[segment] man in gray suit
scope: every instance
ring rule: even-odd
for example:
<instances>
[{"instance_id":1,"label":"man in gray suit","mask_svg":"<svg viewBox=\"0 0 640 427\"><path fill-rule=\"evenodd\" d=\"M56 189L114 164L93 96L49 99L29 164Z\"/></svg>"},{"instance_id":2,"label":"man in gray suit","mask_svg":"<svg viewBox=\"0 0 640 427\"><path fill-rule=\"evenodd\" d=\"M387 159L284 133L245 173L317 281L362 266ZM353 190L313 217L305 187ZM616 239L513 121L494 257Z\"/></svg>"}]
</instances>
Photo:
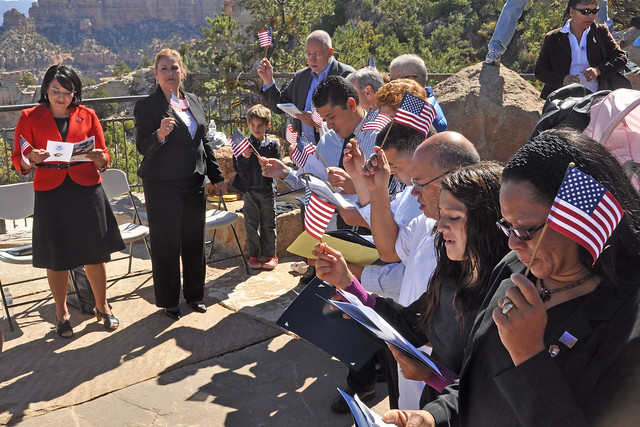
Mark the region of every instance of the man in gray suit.
<instances>
[{"instance_id":1,"label":"man in gray suit","mask_svg":"<svg viewBox=\"0 0 640 427\"><path fill-rule=\"evenodd\" d=\"M293 125L295 131L302 131L307 138L314 143L318 141L315 130L315 125L311 117L312 105L312 94L318 84L330 75L338 75L344 77L355 71L353 67L341 63L333 58L333 50L331 42L331 38L327 32L320 30L315 30L307 37L305 45L308 67L297 72L283 91L279 90L274 83L273 68L268 59L264 57L258 68L258 73L264 84L261 93L265 105L276 113L281 113L276 104L281 103L292 103L303 113L297 115Z\"/></svg>"}]
</instances>

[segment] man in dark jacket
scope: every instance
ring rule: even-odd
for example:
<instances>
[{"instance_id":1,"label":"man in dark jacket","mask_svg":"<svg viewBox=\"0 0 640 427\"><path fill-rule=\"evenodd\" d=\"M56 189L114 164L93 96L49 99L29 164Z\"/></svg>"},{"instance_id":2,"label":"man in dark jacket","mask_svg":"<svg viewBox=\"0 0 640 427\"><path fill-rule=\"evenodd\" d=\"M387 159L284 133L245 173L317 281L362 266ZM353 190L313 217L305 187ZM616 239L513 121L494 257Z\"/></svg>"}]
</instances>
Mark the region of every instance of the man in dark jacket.
<instances>
[{"instance_id":1,"label":"man in dark jacket","mask_svg":"<svg viewBox=\"0 0 640 427\"><path fill-rule=\"evenodd\" d=\"M310 141L315 142L319 140L315 131L315 125L312 119L312 95L317 85L329 75L338 75L344 77L355 71L353 67L339 62L333 58L333 50L329 34L321 30L315 30L307 37L305 47L308 67L296 73L284 90L280 91L274 83L273 74L273 68L268 59L264 58L258 68L258 73L264 84L261 93L265 105L274 112L281 112L276 105L280 103L292 103L303 113L296 115L293 125L295 131L302 131Z\"/></svg>"}]
</instances>

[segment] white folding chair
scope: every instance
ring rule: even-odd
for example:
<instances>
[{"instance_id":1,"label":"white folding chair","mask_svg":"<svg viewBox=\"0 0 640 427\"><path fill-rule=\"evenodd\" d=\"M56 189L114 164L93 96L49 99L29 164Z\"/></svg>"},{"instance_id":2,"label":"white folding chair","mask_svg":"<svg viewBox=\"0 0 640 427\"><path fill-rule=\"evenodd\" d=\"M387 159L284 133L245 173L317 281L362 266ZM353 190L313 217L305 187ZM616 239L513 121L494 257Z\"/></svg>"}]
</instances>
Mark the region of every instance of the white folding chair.
<instances>
[{"instance_id":1,"label":"white folding chair","mask_svg":"<svg viewBox=\"0 0 640 427\"><path fill-rule=\"evenodd\" d=\"M34 209L34 200L35 196L32 182L25 182L21 183L4 185L0 186L0 220L19 220L33 215ZM0 261L10 264L15 264L32 265L31 245L24 246L5 249L0 249ZM33 302L32 301L8 304L3 287L23 283L38 279L27 279L3 284L0 279L0 293L3 305L9 324L11 330L13 331L14 329L9 311L9 307L17 306Z\"/></svg>"},{"instance_id":2,"label":"white folding chair","mask_svg":"<svg viewBox=\"0 0 640 427\"><path fill-rule=\"evenodd\" d=\"M222 197L219 200L217 209L207 211L205 218L205 227L207 231L213 229L213 234L207 263L216 262L238 257L241 257L247 273L250 274L250 271L235 229L233 224L238 221L240 217L235 213L228 211L225 203ZM213 253L214 245L217 229L219 229L227 226L231 227L232 231L240 253L239 255L233 255L219 259L211 260Z\"/></svg>"},{"instance_id":3,"label":"white folding chair","mask_svg":"<svg viewBox=\"0 0 640 427\"><path fill-rule=\"evenodd\" d=\"M143 225L132 193L130 189L126 174L122 170L114 169L107 169L102 175L102 186L109 200L126 193L132 205L134 214L133 222L124 223L119 225L120 234L125 244L129 244L129 263L127 275L131 273L133 254L133 243L142 239L150 257L150 248L147 239L149 232L149 228Z\"/></svg>"}]
</instances>

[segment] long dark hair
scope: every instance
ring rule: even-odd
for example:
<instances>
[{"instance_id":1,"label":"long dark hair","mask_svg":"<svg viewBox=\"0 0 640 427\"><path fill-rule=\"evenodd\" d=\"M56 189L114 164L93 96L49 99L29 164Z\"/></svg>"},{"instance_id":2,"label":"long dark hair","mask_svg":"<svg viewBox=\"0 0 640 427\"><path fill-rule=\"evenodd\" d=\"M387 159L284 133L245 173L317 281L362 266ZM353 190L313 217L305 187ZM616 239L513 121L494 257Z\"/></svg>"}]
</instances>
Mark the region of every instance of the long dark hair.
<instances>
[{"instance_id":1,"label":"long dark hair","mask_svg":"<svg viewBox=\"0 0 640 427\"><path fill-rule=\"evenodd\" d=\"M640 259L640 200L637 193L626 176L619 162L605 147L581 133L572 129L566 128L546 131L528 141L507 164L503 173L503 180L530 184L533 188L536 201L546 204L550 207L563 180L567 166L572 161L580 171L591 176L610 191L621 205L625 212L620 223L607 241L607 245L594 265L590 253L583 247L579 245L579 258L581 263L596 274L606 278L605 283L621 286L628 285L638 286L637 266Z\"/></svg>"},{"instance_id":2,"label":"long dark hair","mask_svg":"<svg viewBox=\"0 0 640 427\"><path fill-rule=\"evenodd\" d=\"M73 69L65 65L52 65L47 71L44 76L41 88L40 98L38 102L49 106L50 104L47 94L50 84L55 78L61 86L74 94L70 107L76 107L81 103L82 97L82 84L80 78Z\"/></svg>"},{"instance_id":3,"label":"long dark hair","mask_svg":"<svg viewBox=\"0 0 640 427\"><path fill-rule=\"evenodd\" d=\"M466 242L463 260L454 262L447 257L443 237L439 232L435 240L438 262L429 283L423 314L423 326L429 325L437 309L443 284L453 277L458 283L452 302L462 331L466 329L476 312L490 285L489 278L493 269L508 251L508 242L495 224L501 218L499 200L502 167L495 162L482 162L477 164L464 167L444 178L441 182L441 189L447 191L464 204L467 210L465 226Z\"/></svg>"}]
</instances>

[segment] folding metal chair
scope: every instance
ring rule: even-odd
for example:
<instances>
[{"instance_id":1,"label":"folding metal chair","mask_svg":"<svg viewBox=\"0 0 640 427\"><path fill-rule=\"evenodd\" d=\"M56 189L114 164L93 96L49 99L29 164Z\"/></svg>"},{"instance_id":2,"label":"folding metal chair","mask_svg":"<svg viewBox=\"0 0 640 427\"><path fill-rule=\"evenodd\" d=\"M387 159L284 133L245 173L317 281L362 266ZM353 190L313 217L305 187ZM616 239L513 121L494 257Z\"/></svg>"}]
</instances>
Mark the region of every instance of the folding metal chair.
<instances>
[{"instance_id":1,"label":"folding metal chair","mask_svg":"<svg viewBox=\"0 0 640 427\"><path fill-rule=\"evenodd\" d=\"M205 227L207 231L213 229L213 234L207 263L216 262L238 257L240 256L245 267L247 274L251 274L235 229L233 224L241 218L235 213L228 211L226 204L222 197L220 196L217 209L207 211L205 218ZM239 255L233 255L219 259L211 260L213 253L215 239L217 230L230 225L240 253Z\"/></svg>"},{"instance_id":2,"label":"folding metal chair","mask_svg":"<svg viewBox=\"0 0 640 427\"><path fill-rule=\"evenodd\" d=\"M35 195L32 182L23 182L23 183L4 185L0 186L0 219L5 220L19 220L33 215L34 209L34 201ZM17 247L6 249L0 249L0 261L10 264L31 265L32 261L31 245ZM7 283L3 283L0 279L0 294L2 298L3 307L7 317L11 331L14 330L9 308L33 302L33 300L25 302L8 304L4 290L5 287L41 279L41 278L29 279Z\"/></svg>"},{"instance_id":3,"label":"folding metal chair","mask_svg":"<svg viewBox=\"0 0 640 427\"><path fill-rule=\"evenodd\" d=\"M102 186L109 200L122 194L127 194L132 205L134 214L133 222L119 224L119 228L121 236L125 244L129 244L129 262L127 276L131 273L133 254L133 243L142 239L150 257L150 248L147 239L149 232L149 228L143 225L132 193L130 189L126 174L122 170L114 169L109 169L102 173Z\"/></svg>"}]
</instances>

